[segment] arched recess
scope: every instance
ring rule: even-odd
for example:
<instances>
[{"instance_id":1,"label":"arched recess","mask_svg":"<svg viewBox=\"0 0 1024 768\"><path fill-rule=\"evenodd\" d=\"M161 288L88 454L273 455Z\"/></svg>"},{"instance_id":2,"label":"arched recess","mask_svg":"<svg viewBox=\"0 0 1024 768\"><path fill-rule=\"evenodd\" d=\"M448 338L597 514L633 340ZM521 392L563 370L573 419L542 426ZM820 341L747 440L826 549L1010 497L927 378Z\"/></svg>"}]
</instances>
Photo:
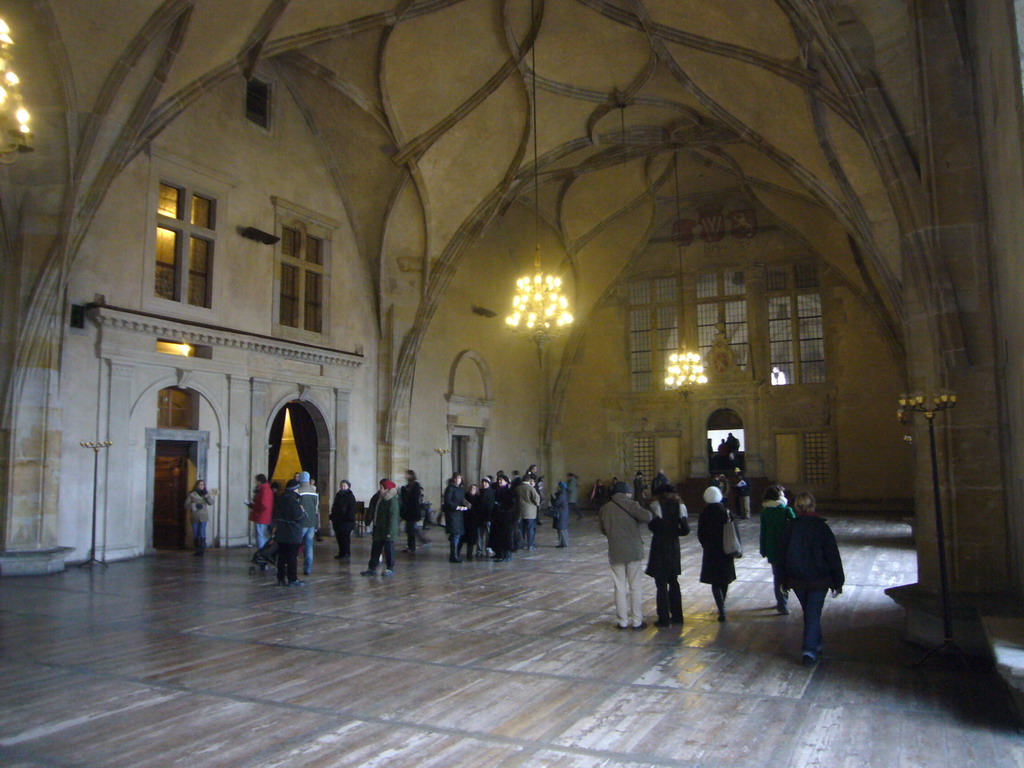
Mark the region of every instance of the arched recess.
<instances>
[{"instance_id":1,"label":"arched recess","mask_svg":"<svg viewBox=\"0 0 1024 768\"><path fill-rule=\"evenodd\" d=\"M307 467L309 459L302 462L303 469L309 472L322 496L329 490L333 481L332 470L336 448L334 434L330 427L330 422L326 415L327 409L303 392L282 398L271 409L265 428L265 443L267 450L265 471L269 476L272 472L277 459L275 455L275 437L278 443L276 449L280 449L280 431L275 436L275 427L283 423L285 411L289 410L298 417L292 421L297 424L300 418L307 418L315 434L316 448L300 451L300 459L304 452L310 457L316 455L315 468L311 469Z\"/></svg>"},{"instance_id":2,"label":"arched recess","mask_svg":"<svg viewBox=\"0 0 1024 768\"><path fill-rule=\"evenodd\" d=\"M478 478L485 464L486 433L491 417L491 377L489 367L483 357L474 350L464 350L456 356L450 368L448 390L445 396L447 407L446 423L450 443L452 472L458 471L465 477Z\"/></svg>"},{"instance_id":3,"label":"arched recess","mask_svg":"<svg viewBox=\"0 0 1024 768\"><path fill-rule=\"evenodd\" d=\"M745 469L746 434L743 418L733 408L723 407L715 410L708 416L705 425L706 452L710 473L729 472L736 468Z\"/></svg>"}]
</instances>

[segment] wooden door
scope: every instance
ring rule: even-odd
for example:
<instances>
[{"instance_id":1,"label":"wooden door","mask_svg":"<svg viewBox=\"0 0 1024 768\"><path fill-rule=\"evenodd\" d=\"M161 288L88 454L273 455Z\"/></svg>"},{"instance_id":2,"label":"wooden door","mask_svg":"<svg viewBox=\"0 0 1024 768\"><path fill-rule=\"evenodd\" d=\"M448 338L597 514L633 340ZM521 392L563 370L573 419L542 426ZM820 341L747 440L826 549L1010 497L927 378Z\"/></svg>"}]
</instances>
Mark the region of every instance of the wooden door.
<instances>
[{"instance_id":1,"label":"wooden door","mask_svg":"<svg viewBox=\"0 0 1024 768\"><path fill-rule=\"evenodd\" d=\"M186 513L184 507L188 491L188 462L193 443L174 441L157 441L154 474L153 515L153 547L159 549L182 549L185 544Z\"/></svg>"}]
</instances>

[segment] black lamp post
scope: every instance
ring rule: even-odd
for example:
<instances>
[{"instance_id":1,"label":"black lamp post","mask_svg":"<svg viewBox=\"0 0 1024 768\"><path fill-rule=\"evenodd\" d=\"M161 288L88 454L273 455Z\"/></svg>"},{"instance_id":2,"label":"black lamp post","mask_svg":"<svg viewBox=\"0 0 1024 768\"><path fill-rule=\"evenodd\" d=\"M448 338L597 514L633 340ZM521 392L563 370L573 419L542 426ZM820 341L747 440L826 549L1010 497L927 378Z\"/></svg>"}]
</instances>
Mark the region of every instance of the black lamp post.
<instances>
[{"instance_id":1,"label":"black lamp post","mask_svg":"<svg viewBox=\"0 0 1024 768\"><path fill-rule=\"evenodd\" d=\"M940 644L930 649L914 666L920 666L936 655L951 655L967 667L967 656L953 640L952 612L946 553L935 431L935 417L940 412L956 407L957 397L954 393L943 392L930 400L922 395L900 395L897 415L901 424L909 424L913 413L922 413L928 424L931 468L933 487L936 536L938 555L943 626L943 639Z\"/></svg>"},{"instance_id":2,"label":"black lamp post","mask_svg":"<svg viewBox=\"0 0 1024 768\"><path fill-rule=\"evenodd\" d=\"M94 562L106 567L106 563L96 558L96 546L98 503L98 472L99 454L101 450L108 448L112 445L112 441L100 441L96 442L81 442L80 446L94 450L94 467L91 532L91 542L89 558L80 567L91 566Z\"/></svg>"}]
</instances>

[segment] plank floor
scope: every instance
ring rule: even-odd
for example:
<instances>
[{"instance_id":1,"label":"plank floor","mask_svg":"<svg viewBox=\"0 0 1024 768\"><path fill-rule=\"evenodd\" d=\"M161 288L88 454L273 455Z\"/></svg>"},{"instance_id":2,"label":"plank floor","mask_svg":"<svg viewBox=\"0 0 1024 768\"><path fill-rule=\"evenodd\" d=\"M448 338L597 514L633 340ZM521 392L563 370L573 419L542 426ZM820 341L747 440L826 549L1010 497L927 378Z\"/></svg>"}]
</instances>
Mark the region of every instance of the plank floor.
<instances>
[{"instance_id":1,"label":"plank floor","mask_svg":"<svg viewBox=\"0 0 1024 768\"><path fill-rule=\"evenodd\" d=\"M305 588L277 589L273 575L248 574L250 550L212 551L202 560L180 552L45 577L2 580L0 587L0 766L572 766L796 766L1023 766L1024 739L1015 729L1002 684L991 674L906 669L915 651L900 642L901 613L882 590L917 578L908 526L880 520L833 521L847 565L848 587L840 599L826 603L826 657L813 671L799 665L801 617L798 605L789 618L774 615L769 568L755 555L742 559L729 598L730 622L717 624L709 588L697 583L700 555L695 535L683 540L685 626L671 630L614 631L604 542L590 519L574 524L570 550L556 550L550 526L538 531L539 549L508 564L481 562L450 565L441 543L400 559L393 579L360 578L370 542L354 538L354 562L339 564L328 541L318 546L315 572ZM756 543L757 522L744 523L744 539ZM653 615L653 582L646 580L647 616Z\"/></svg>"}]
</instances>

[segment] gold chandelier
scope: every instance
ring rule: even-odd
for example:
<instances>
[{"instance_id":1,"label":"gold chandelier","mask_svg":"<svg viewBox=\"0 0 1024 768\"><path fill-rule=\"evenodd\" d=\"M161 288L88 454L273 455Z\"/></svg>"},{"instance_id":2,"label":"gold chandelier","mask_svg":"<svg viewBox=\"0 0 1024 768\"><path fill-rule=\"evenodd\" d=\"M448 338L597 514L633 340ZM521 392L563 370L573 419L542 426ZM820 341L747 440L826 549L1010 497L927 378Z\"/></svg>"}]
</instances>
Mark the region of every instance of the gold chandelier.
<instances>
[{"instance_id":1,"label":"gold chandelier","mask_svg":"<svg viewBox=\"0 0 1024 768\"><path fill-rule=\"evenodd\" d=\"M704 368L700 355L696 353L686 351L671 354L669 358L669 365L666 370L665 384L667 388L679 390L688 393L694 386L707 384L708 379L704 372Z\"/></svg>"},{"instance_id":2,"label":"gold chandelier","mask_svg":"<svg viewBox=\"0 0 1024 768\"><path fill-rule=\"evenodd\" d=\"M536 37L531 48L531 73L534 116L533 123L533 160L534 222L536 243L533 275L525 275L517 280L512 299L512 312L505 319L507 327L518 334L532 338L540 344L566 329L573 321L568 300L561 290L562 279L554 274L546 274L542 271L539 234L540 221L539 210L538 113L536 74ZM531 0L531 19L535 20L534 4Z\"/></svg>"},{"instance_id":3,"label":"gold chandelier","mask_svg":"<svg viewBox=\"0 0 1024 768\"><path fill-rule=\"evenodd\" d=\"M0 145L0 163L13 163L18 153L32 151L28 141L31 137L30 124L30 115L23 104L20 89L20 79L12 67L12 49L14 45L9 26L0 18L0 129L3 135Z\"/></svg>"},{"instance_id":4,"label":"gold chandelier","mask_svg":"<svg viewBox=\"0 0 1024 768\"><path fill-rule=\"evenodd\" d=\"M517 280L512 303L512 313L506 317L506 324L513 330L522 334L542 339L560 331L573 322L573 317L568 310L568 298L561 292L562 278L552 275L545 275L541 270L539 245L535 257L535 271L532 276L526 275Z\"/></svg>"}]
</instances>

